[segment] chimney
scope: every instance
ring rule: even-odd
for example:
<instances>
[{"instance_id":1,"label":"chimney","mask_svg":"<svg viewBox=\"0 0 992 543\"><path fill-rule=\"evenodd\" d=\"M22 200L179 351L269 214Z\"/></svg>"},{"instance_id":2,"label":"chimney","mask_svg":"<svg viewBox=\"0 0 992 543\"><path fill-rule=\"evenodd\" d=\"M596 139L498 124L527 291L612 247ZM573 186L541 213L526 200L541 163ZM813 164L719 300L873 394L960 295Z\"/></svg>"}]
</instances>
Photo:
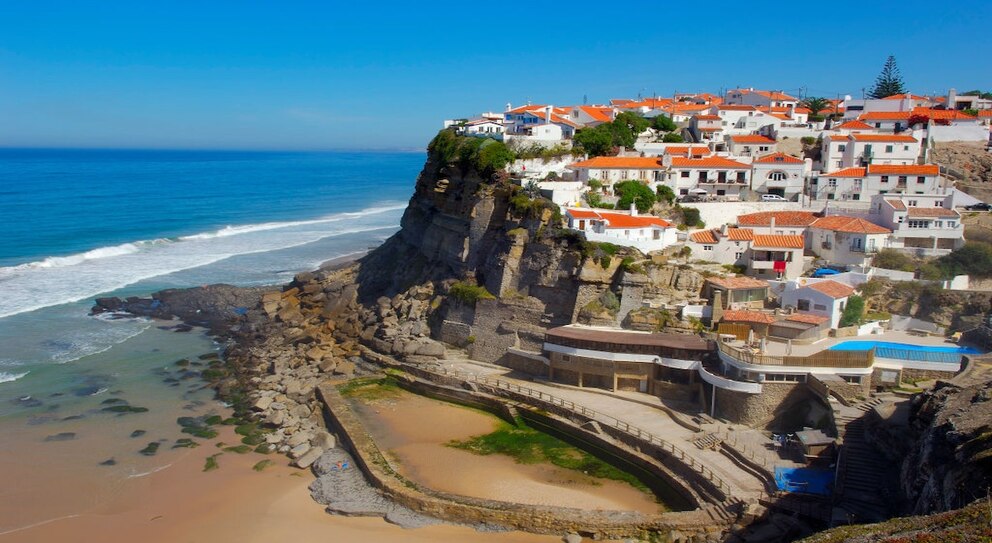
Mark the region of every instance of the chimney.
<instances>
[{"instance_id":1,"label":"chimney","mask_svg":"<svg viewBox=\"0 0 992 543\"><path fill-rule=\"evenodd\" d=\"M632 202L630 205L630 215L632 216L636 216L638 215L638 211L636 205Z\"/></svg>"},{"instance_id":2,"label":"chimney","mask_svg":"<svg viewBox=\"0 0 992 543\"><path fill-rule=\"evenodd\" d=\"M512 104L509 102L507 102L505 108L506 106L506 110L504 111L508 111L512 110Z\"/></svg>"},{"instance_id":3,"label":"chimney","mask_svg":"<svg viewBox=\"0 0 992 543\"><path fill-rule=\"evenodd\" d=\"M553 107L552 105L548 105L546 108L546 124L551 124L552 119Z\"/></svg>"},{"instance_id":4,"label":"chimney","mask_svg":"<svg viewBox=\"0 0 992 543\"><path fill-rule=\"evenodd\" d=\"M722 225L720 230L721 234L723 237L727 237L729 232L729 227L726 223Z\"/></svg>"},{"instance_id":5,"label":"chimney","mask_svg":"<svg viewBox=\"0 0 992 543\"><path fill-rule=\"evenodd\" d=\"M957 96L955 88L950 88L948 91L946 105L945 107L952 110L957 109L956 104L956 98Z\"/></svg>"},{"instance_id":6,"label":"chimney","mask_svg":"<svg viewBox=\"0 0 992 543\"><path fill-rule=\"evenodd\" d=\"M774 234L774 230L776 225L775 217L773 214L770 218L770 227L769 225L770 230L769 234Z\"/></svg>"}]
</instances>

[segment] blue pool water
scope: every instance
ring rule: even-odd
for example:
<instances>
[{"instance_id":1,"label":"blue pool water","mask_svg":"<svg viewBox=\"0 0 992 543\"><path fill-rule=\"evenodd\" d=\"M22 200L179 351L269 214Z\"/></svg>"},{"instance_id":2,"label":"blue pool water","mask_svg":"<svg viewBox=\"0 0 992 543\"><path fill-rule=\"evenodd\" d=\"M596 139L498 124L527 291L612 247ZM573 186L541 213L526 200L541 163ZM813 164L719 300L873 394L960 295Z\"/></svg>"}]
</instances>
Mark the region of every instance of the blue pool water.
<instances>
[{"instance_id":1,"label":"blue pool water","mask_svg":"<svg viewBox=\"0 0 992 543\"><path fill-rule=\"evenodd\" d=\"M957 346L928 346L879 341L861 340L846 341L830 347L829 350L840 351L866 351L873 348L899 350L919 352L934 353L967 354L980 354L980 351L971 347Z\"/></svg>"},{"instance_id":2,"label":"blue pool water","mask_svg":"<svg viewBox=\"0 0 992 543\"><path fill-rule=\"evenodd\" d=\"M808 468L792 468L776 467L774 473L777 488L782 491L813 494L827 496L831 495L833 487L834 474L833 470Z\"/></svg>"}]
</instances>

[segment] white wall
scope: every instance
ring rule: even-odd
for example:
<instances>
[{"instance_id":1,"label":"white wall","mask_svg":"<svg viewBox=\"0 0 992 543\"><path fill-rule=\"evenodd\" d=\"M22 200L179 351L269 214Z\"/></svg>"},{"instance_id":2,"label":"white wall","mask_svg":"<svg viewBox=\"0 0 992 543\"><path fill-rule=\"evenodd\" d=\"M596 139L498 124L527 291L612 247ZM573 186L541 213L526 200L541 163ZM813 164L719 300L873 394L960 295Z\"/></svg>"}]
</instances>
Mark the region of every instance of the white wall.
<instances>
[{"instance_id":1,"label":"white wall","mask_svg":"<svg viewBox=\"0 0 992 543\"><path fill-rule=\"evenodd\" d=\"M962 141L967 141L988 142L990 135L989 127L975 124L969 125L957 125L945 126L935 125L930 128L929 133L933 141L939 142Z\"/></svg>"}]
</instances>

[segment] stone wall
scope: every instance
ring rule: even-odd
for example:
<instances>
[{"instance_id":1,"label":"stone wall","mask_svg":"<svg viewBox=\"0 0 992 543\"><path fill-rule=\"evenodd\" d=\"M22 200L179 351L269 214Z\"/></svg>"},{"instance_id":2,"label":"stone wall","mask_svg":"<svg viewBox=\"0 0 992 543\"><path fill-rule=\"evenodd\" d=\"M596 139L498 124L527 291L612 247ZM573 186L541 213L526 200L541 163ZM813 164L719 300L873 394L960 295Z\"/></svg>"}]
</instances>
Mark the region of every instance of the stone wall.
<instances>
[{"instance_id":1,"label":"stone wall","mask_svg":"<svg viewBox=\"0 0 992 543\"><path fill-rule=\"evenodd\" d=\"M761 394L749 394L712 387L708 387L710 391L716 390L716 415L736 423L743 424L754 427L766 426L774 421L776 417L788 410L798 403L814 397L805 383L783 383L763 382Z\"/></svg>"},{"instance_id":2,"label":"stone wall","mask_svg":"<svg viewBox=\"0 0 992 543\"><path fill-rule=\"evenodd\" d=\"M527 354L510 350L501 357L495 362L499 365L506 367L537 377L548 377L548 366L545 358L538 353Z\"/></svg>"}]
</instances>

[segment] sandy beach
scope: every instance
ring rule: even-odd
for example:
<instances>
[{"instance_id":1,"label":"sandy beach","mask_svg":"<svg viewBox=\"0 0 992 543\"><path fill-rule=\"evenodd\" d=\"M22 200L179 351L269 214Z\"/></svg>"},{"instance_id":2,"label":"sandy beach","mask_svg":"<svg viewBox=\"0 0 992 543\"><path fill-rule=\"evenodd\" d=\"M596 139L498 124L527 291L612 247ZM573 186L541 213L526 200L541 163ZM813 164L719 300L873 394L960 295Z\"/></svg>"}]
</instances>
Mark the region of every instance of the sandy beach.
<instances>
[{"instance_id":1,"label":"sandy beach","mask_svg":"<svg viewBox=\"0 0 992 543\"><path fill-rule=\"evenodd\" d=\"M467 527L451 526L434 526L413 530L402 529L377 518L348 518L329 515L310 498L307 487L314 478L309 472L287 467L285 456L226 453L217 458L221 468L208 472L203 471L205 459L219 451L210 442L188 452L166 469L126 482L113 499L86 512L40 522L35 525L0 534L0 542L71 541L86 533L86 539L110 543L123 542L274 541L290 536L296 541L382 542L405 541L480 541L519 542L556 541L560 538L519 533L481 533ZM63 491L58 485L74 482L54 478L40 483L55 485L44 493L57 498ZM277 463L262 472L252 471L252 466L265 457ZM227 429L215 441L235 442L234 434Z\"/></svg>"}]
</instances>

